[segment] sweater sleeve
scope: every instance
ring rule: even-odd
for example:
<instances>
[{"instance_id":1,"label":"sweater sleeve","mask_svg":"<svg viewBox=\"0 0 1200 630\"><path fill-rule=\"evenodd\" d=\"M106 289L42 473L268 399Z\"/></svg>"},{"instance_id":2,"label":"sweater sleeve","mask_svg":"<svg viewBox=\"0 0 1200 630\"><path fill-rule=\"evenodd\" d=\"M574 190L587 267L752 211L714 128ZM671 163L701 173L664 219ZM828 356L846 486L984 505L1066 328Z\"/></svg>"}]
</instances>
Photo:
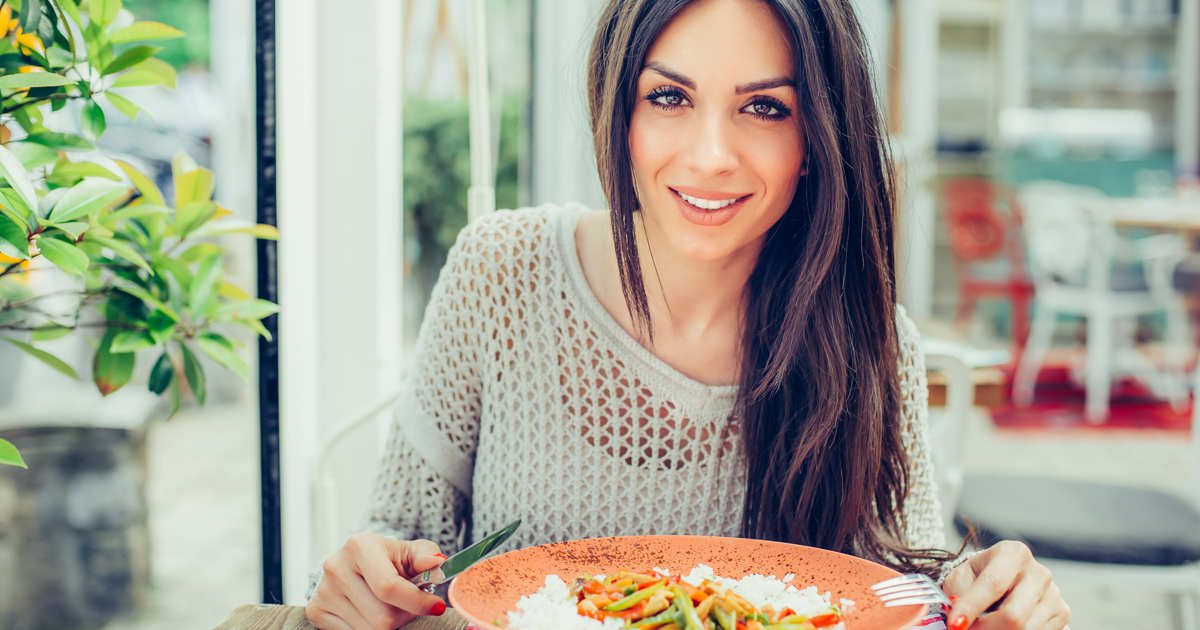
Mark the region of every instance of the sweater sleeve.
<instances>
[{"instance_id":1,"label":"sweater sleeve","mask_svg":"<svg viewBox=\"0 0 1200 630\"><path fill-rule=\"evenodd\" d=\"M487 333L486 326L489 267L486 228L474 223L463 230L451 250L431 294L418 335L414 361L401 398L394 410L386 446L377 470L365 523L359 531L372 531L403 540L428 539L436 542L447 555L459 549L469 535L471 486L481 407L481 382L479 366ZM310 598L322 575L319 569L310 576Z\"/></svg>"}]
</instances>

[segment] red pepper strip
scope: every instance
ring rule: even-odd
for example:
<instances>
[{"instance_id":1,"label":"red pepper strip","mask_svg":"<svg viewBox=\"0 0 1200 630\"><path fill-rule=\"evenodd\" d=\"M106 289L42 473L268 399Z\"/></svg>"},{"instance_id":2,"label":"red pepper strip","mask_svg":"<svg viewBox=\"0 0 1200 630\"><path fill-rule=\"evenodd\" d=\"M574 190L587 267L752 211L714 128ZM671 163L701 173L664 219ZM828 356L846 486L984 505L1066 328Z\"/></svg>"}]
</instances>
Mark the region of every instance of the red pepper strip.
<instances>
[{"instance_id":1,"label":"red pepper strip","mask_svg":"<svg viewBox=\"0 0 1200 630\"><path fill-rule=\"evenodd\" d=\"M823 627L832 626L840 623L841 619L840 615L833 613L827 613L812 617L809 621L812 624L817 627Z\"/></svg>"}]
</instances>

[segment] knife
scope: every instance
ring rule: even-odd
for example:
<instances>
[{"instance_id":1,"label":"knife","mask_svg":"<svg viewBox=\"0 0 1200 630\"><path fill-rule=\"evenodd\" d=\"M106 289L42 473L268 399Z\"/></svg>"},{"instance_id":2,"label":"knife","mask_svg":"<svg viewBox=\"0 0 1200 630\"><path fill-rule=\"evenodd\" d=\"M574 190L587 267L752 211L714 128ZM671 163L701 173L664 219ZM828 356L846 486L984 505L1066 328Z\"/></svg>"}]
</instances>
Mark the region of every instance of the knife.
<instances>
[{"instance_id":1,"label":"knife","mask_svg":"<svg viewBox=\"0 0 1200 630\"><path fill-rule=\"evenodd\" d=\"M522 521L518 519L448 558L438 568L425 571L411 580L420 590L440 597L448 603L448 590L450 584L456 576L485 557L510 537L520 525ZM439 580L435 575L439 570L442 574Z\"/></svg>"}]
</instances>

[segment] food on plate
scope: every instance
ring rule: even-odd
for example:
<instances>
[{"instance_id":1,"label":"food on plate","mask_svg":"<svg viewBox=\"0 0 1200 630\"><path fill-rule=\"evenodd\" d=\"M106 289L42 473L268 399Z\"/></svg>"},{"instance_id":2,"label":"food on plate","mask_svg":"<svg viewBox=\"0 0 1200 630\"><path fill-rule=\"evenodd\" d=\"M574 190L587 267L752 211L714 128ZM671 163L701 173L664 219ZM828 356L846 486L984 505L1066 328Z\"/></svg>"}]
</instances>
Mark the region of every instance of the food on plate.
<instances>
[{"instance_id":1,"label":"food on plate","mask_svg":"<svg viewBox=\"0 0 1200 630\"><path fill-rule=\"evenodd\" d=\"M698 564L685 577L673 576L666 570L657 568L644 572L623 570L609 574L577 577L569 586L559 575L547 575L543 588L520 599L516 610L509 613L506 627L511 630L840 630L844 613L854 605L849 599L833 603L828 593L821 594L814 585L800 589L789 584L794 576L790 574L781 579L766 575L748 575L739 579L716 576L708 565Z\"/></svg>"}]
</instances>

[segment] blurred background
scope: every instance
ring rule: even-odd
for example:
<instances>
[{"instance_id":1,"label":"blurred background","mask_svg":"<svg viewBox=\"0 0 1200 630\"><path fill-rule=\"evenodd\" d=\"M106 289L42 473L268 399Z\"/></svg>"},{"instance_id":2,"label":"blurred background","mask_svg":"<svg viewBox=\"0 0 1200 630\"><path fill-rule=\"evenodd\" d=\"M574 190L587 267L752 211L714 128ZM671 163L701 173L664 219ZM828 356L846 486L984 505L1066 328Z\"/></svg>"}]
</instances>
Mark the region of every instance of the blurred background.
<instances>
[{"instance_id":1,"label":"blurred background","mask_svg":"<svg viewBox=\"0 0 1200 630\"><path fill-rule=\"evenodd\" d=\"M153 116L111 126L103 148L136 158L168 186L171 156L183 149L215 172L217 200L249 221L273 208L282 236L269 280L279 291L278 345L266 381L213 373L206 406L190 405L168 422L154 397L99 395L30 360L2 378L16 393L0 400L0 433L22 448L57 453L55 469L0 470L0 565L48 574L54 587L31 593L0 579L0 628L117 628L214 627L238 605L268 599L302 603L308 574L361 520L379 445L431 287L458 231L466 224L471 171L468 109L486 107L491 124L489 143L498 209L572 200L603 207L586 122L583 64L600 1L488 0L480 39L467 0L259 0L123 0L126 10L186 30L161 53L179 72L178 89L147 88L142 101ZM929 359L934 442L949 530L973 526L981 540L1022 536L1052 562L1080 628L1194 628L1200 602L1200 448L1193 432L1200 294L1200 21L1197 0L855 0L870 38L879 92L903 182L897 248L900 298L923 332ZM15 549L20 529L49 526L4 516L5 505L53 504L67 523L90 496L124 492L126 509L107 512L104 538L78 523L36 563ZM80 462L95 437L78 429L117 430L130 439L102 475ZM263 277L252 244L232 242L228 273L249 283ZM484 43L490 90L485 101L469 102L473 44ZM279 474L263 483L259 450L278 454ZM256 90L255 67L266 59L271 98ZM267 163L254 129L265 121L273 131ZM260 443L262 418L278 420L277 434Z\"/></svg>"}]
</instances>

